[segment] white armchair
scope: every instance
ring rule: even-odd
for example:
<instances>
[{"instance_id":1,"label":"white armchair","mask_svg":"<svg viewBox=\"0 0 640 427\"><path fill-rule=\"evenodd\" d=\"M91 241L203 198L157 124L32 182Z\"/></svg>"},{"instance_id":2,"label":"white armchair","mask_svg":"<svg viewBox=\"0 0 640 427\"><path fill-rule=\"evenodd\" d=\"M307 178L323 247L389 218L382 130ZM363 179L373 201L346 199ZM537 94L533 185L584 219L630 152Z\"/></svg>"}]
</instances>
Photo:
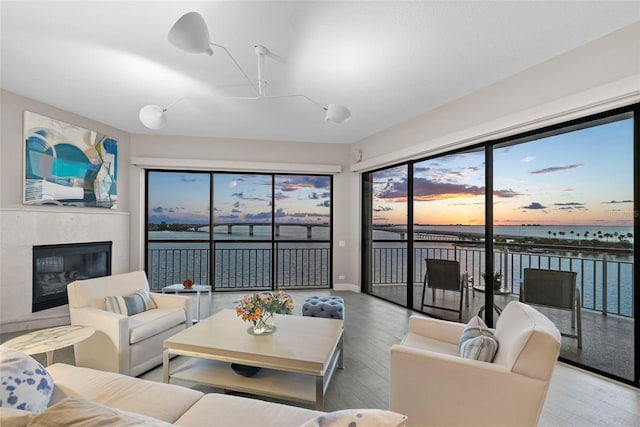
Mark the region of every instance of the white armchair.
<instances>
[{"instance_id":1,"label":"white armchair","mask_svg":"<svg viewBox=\"0 0 640 427\"><path fill-rule=\"evenodd\" d=\"M67 286L71 324L92 326L97 332L88 339L74 346L76 365L90 368L136 376L162 363L163 340L192 325L191 300L185 296L150 293L151 297L157 308L130 316L104 311L104 296L128 296L141 289L149 290L146 274L143 270L134 272L72 282Z\"/></svg>"},{"instance_id":2,"label":"white armchair","mask_svg":"<svg viewBox=\"0 0 640 427\"><path fill-rule=\"evenodd\" d=\"M390 410L408 415L407 426L536 426L544 401L552 373L560 351L560 333L550 320L528 305L518 302L511 302L505 308L498 320L495 331L499 346L493 364L459 357L458 341L466 324L415 316L410 317L408 333L400 344L391 347L390 386Z\"/></svg>"}]
</instances>

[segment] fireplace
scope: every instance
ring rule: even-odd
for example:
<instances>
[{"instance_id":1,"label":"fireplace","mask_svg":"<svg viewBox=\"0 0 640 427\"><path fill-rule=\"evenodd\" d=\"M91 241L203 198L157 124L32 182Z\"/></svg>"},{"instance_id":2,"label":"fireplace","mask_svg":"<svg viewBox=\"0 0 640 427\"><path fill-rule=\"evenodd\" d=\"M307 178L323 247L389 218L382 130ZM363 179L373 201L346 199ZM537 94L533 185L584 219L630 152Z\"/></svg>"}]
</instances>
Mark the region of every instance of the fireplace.
<instances>
[{"instance_id":1,"label":"fireplace","mask_svg":"<svg viewBox=\"0 0 640 427\"><path fill-rule=\"evenodd\" d=\"M112 242L96 242L72 244L44 245L33 247L33 282L32 313L62 305L68 304L68 299L66 287L68 283L78 280L106 276L111 274L111 252Z\"/></svg>"}]
</instances>

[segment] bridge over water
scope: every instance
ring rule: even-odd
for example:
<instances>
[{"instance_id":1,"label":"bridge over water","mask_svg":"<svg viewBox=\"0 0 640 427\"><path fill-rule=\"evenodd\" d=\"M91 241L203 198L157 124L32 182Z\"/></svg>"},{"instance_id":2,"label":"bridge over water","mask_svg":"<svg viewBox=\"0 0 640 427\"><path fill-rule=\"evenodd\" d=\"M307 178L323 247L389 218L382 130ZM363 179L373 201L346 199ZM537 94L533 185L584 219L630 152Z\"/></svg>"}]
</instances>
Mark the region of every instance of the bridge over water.
<instances>
[{"instance_id":1,"label":"bridge over water","mask_svg":"<svg viewBox=\"0 0 640 427\"><path fill-rule=\"evenodd\" d=\"M415 236L416 240L470 240L469 235L464 233L433 231L424 232L416 231ZM285 223L278 223L274 224L276 237L280 236L281 227L302 227L306 229L307 233L307 239L312 239L314 228L329 228L330 224L317 224L297 222L289 222ZM226 227L228 235L232 235L234 227L248 227L250 236L253 236L255 227L270 227L273 225L269 223L241 222L228 222L224 223L215 223L213 228L220 227ZM400 240L405 240L407 233L406 228L390 226L374 226L372 230L394 233L398 234ZM197 229L197 231L205 232L209 232L210 228L208 225Z\"/></svg>"},{"instance_id":2,"label":"bridge over water","mask_svg":"<svg viewBox=\"0 0 640 427\"><path fill-rule=\"evenodd\" d=\"M226 223L215 223L213 228L220 227L227 227L227 234L233 234L233 227L249 227L249 236L253 236L255 227L272 227L271 223L238 222L237 222L230 222ZM295 223L291 222L292 223L278 223L274 224L276 237L280 237L280 231L281 227L302 227L307 229L307 238L312 239L312 230L315 228L327 228L331 226L327 224ZM197 231L209 232L210 228L208 225L197 229Z\"/></svg>"}]
</instances>

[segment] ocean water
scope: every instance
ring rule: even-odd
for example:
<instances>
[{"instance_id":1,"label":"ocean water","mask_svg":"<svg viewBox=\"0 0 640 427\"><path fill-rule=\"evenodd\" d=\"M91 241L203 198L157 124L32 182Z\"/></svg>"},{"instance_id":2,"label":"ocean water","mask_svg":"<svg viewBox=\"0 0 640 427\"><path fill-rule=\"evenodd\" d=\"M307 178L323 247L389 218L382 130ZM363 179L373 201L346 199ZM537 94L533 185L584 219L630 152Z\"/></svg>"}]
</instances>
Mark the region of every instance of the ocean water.
<instances>
[{"instance_id":1,"label":"ocean water","mask_svg":"<svg viewBox=\"0 0 640 427\"><path fill-rule=\"evenodd\" d=\"M609 312L628 316L632 315L633 255L608 255L606 259L600 254L565 251L548 253L498 252L495 256L495 270L505 273L514 292L519 292L522 270L527 267L569 270L578 272L577 284L582 293L584 307L596 310L602 310L606 288L606 305ZM271 278L271 225L255 226L251 236L248 226L234 226L230 235L226 226L213 228L216 247L215 285L227 288L264 286ZM208 242L196 242L209 239L209 230L180 232L158 231L149 233L150 268L153 281L179 283L185 274L198 275L201 283L210 283L207 270L209 259ZM327 285L331 282L328 276L330 257L328 244L307 239L307 228L291 226L280 228L279 240L293 240L293 243L278 243L279 247L276 281L279 285ZM421 281L425 256L460 260L462 269L480 279L484 264L484 251L477 247L468 247L458 244L455 248L451 243L417 241L414 254L415 280ZM626 235L634 230L630 227L516 226L495 226L495 234L504 236L559 237L560 231L568 241L582 239L588 230L589 239L599 234ZM373 273L374 283L406 283L406 270L403 264L407 256L405 243L388 241L375 243ZM416 226L416 232L462 233L483 235L484 226ZM184 256L164 260L151 255L155 250L185 250ZM374 230L374 239L398 240L400 227L393 226L394 231ZM314 227L312 234L314 239L329 239L329 227ZM392 260L383 262L375 259Z\"/></svg>"}]
</instances>

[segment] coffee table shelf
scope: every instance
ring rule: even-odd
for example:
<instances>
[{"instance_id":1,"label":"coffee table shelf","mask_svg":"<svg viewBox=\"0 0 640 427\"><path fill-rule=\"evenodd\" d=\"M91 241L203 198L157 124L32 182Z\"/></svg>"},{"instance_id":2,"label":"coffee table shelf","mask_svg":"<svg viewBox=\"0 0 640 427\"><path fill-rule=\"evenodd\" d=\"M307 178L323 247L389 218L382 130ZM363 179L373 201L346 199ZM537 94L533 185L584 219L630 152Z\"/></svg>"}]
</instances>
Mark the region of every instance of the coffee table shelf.
<instances>
[{"instance_id":1,"label":"coffee table shelf","mask_svg":"<svg viewBox=\"0 0 640 427\"><path fill-rule=\"evenodd\" d=\"M183 365L173 370L170 377L174 380L180 380L203 384L223 389L300 402L304 403L315 404L316 400L316 382L313 376L297 373L264 368L253 377L244 377L233 372L229 363L212 360L192 358Z\"/></svg>"}]
</instances>

